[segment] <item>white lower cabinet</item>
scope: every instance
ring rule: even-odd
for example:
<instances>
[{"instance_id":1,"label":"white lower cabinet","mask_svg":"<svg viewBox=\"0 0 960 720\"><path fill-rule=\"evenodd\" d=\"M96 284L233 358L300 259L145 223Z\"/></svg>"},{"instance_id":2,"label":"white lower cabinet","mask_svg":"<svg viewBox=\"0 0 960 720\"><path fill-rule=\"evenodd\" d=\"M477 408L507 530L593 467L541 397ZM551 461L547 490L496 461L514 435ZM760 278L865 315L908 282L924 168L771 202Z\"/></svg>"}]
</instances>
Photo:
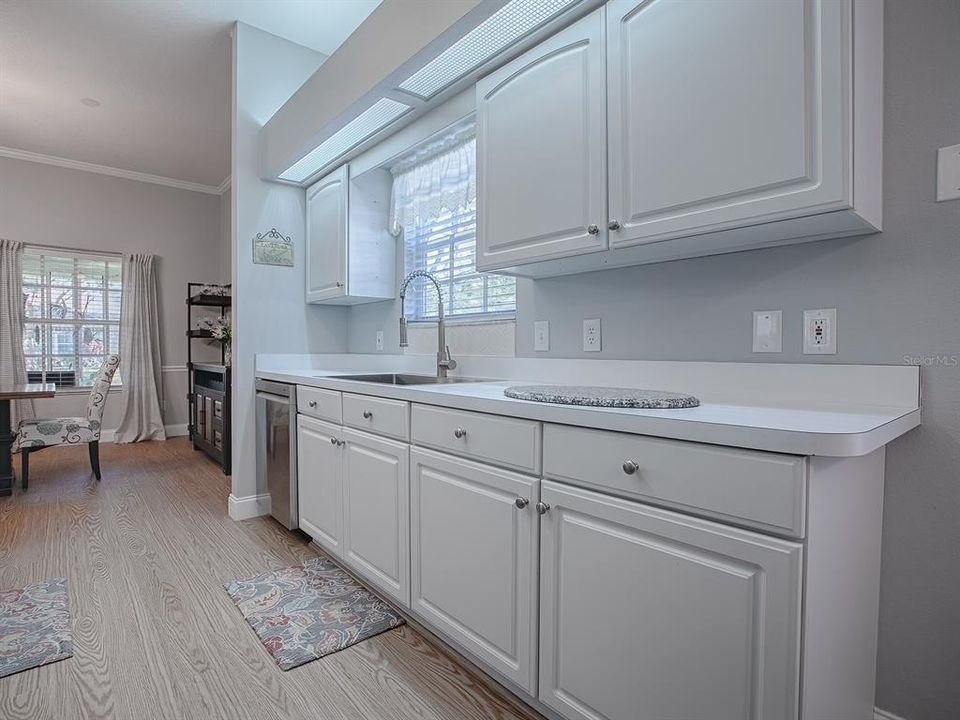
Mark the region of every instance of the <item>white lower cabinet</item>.
<instances>
[{"instance_id":1,"label":"white lower cabinet","mask_svg":"<svg viewBox=\"0 0 960 720\"><path fill-rule=\"evenodd\" d=\"M802 549L801 545L544 480L541 493L546 509L541 522L539 699L570 719L585 720L780 720L798 717Z\"/></svg>"},{"instance_id":2,"label":"white lower cabinet","mask_svg":"<svg viewBox=\"0 0 960 720\"><path fill-rule=\"evenodd\" d=\"M381 438L362 432L344 428L341 433L345 443L343 450L343 560L379 590L405 607L410 603L409 526L409 448L407 444Z\"/></svg>"},{"instance_id":3,"label":"white lower cabinet","mask_svg":"<svg viewBox=\"0 0 960 720\"><path fill-rule=\"evenodd\" d=\"M342 483L342 430L340 426L313 419L300 414L297 421L299 525L316 543L335 556L342 556L342 514L341 505Z\"/></svg>"},{"instance_id":4,"label":"white lower cabinet","mask_svg":"<svg viewBox=\"0 0 960 720\"><path fill-rule=\"evenodd\" d=\"M539 499L539 479L414 447L411 452L411 507L412 609L442 634L535 696L536 692L537 644L537 568L539 520L535 507Z\"/></svg>"}]
</instances>

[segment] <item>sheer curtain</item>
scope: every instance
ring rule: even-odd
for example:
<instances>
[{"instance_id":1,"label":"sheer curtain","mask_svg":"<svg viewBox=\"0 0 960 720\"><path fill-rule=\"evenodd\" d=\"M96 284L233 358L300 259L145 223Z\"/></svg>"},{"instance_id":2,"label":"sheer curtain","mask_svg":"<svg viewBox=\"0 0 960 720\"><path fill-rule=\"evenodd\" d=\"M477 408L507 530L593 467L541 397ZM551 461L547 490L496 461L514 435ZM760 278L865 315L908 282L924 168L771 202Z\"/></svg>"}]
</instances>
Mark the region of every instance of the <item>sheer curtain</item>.
<instances>
[{"instance_id":1,"label":"sheer curtain","mask_svg":"<svg viewBox=\"0 0 960 720\"><path fill-rule=\"evenodd\" d=\"M153 255L145 254L124 255L120 335L122 391L122 415L115 436L116 443L125 443L166 438L160 400L161 374L157 291Z\"/></svg>"},{"instance_id":2,"label":"sheer curtain","mask_svg":"<svg viewBox=\"0 0 960 720\"><path fill-rule=\"evenodd\" d=\"M390 221L391 232L396 236L400 235L404 227L418 224L438 216L443 209L453 211L470 206L476 200L476 151L475 126L471 123L455 128L434 142L420 148L416 152L397 163L391 170L394 180L391 200Z\"/></svg>"},{"instance_id":3,"label":"sheer curtain","mask_svg":"<svg viewBox=\"0 0 960 720\"><path fill-rule=\"evenodd\" d=\"M27 382L27 374L23 346L24 322L24 298L22 286L22 271L23 243L0 238L0 349L0 385L19 385ZM33 400L16 400L11 403L11 414L12 426L17 427L19 420L35 418Z\"/></svg>"}]
</instances>

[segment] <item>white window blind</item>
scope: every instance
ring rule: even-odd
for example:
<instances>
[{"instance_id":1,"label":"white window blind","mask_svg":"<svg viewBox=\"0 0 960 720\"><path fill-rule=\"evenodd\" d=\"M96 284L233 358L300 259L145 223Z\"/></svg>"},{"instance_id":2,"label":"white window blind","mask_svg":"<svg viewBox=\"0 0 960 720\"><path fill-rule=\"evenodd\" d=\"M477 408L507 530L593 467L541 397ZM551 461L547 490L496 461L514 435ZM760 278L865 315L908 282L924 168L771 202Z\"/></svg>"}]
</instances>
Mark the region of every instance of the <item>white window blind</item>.
<instances>
[{"instance_id":1,"label":"white window blind","mask_svg":"<svg viewBox=\"0 0 960 720\"><path fill-rule=\"evenodd\" d=\"M393 167L392 226L403 233L405 273L423 269L435 276L443 289L446 316L452 318L475 318L513 317L516 305L515 278L477 273L475 267L476 245L476 186L475 137L472 126L466 133L461 127L430 146L416 149L410 158ZM408 288L406 299L407 316L412 320L428 320L437 318L436 292L431 283L416 282Z\"/></svg>"},{"instance_id":2,"label":"white window blind","mask_svg":"<svg viewBox=\"0 0 960 720\"><path fill-rule=\"evenodd\" d=\"M122 265L120 256L86 254L27 247L23 259L23 286L25 315L24 348L29 379L35 382L54 382L63 387L86 387L91 385L106 355L119 352L120 307L122 288Z\"/></svg>"}]
</instances>

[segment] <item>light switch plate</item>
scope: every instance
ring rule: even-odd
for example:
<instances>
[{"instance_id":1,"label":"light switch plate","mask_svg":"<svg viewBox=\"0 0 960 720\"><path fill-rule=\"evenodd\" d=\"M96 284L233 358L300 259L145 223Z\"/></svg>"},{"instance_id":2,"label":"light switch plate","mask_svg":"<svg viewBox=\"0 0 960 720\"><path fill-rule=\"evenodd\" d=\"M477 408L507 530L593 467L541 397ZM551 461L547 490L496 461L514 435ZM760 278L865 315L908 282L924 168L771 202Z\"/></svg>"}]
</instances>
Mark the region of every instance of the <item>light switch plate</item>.
<instances>
[{"instance_id":1,"label":"light switch plate","mask_svg":"<svg viewBox=\"0 0 960 720\"><path fill-rule=\"evenodd\" d=\"M960 144L938 149L937 176L937 202L955 199L960 199Z\"/></svg>"},{"instance_id":2,"label":"light switch plate","mask_svg":"<svg viewBox=\"0 0 960 720\"><path fill-rule=\"evenodd\" d=\"M375 337L376 339L376 351L384 351L384 330L378 330Z\"/></svg>"},{"instance_id":3,"label":"light switch plate","mask_svg":"<svg viewBox=\"0 0 960 720\"><path fill-rule=\"evenodd\" d=\"M805 310L803 314L803 354L837 354L837 316L836 309L820 309L818 310Z\"/></svg>"},{"instance_id":4,"label":"light switch plate","mask_svg":"<svg viewBox=\"0 0 960 720\"><path fill-rule=\"evenodd\" d=\"M598 317L597 319L585 319L583 322L583 352L600 352L602 348L601 321Z\"/></svg>"},{"instance_id":5,"label":"light switch plate","mask_svg":"<svg viewBox=\"0 0 960 720\"><path fill-rule=\"evenodd\" d=\"M544 352L549 351L549 321L544 320L534 322L534 350L537 352Z\"/></svg>"},{"instance_id":6,"label":"light switch plate","mask_svg":"<svg viewBox=\"0 0 960 720\"><path fill-rule=\"evenodd\" d=\"M782 310L777 310L753 311L753 341L752 352L757 353L782 353Z\"/></svg>"}]
</instances>

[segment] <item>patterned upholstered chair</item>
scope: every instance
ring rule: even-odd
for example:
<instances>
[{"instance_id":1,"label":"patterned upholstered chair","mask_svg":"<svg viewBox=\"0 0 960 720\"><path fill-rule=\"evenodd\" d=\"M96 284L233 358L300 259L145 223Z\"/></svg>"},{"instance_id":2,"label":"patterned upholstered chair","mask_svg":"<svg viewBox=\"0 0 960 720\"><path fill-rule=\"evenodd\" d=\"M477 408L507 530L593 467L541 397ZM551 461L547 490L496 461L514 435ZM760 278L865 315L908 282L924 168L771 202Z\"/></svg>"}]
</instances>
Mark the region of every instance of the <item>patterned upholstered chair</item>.
<instances>
[{"instance_id":1,"label":"patterned upholstered chair","mask_svg":"<svg viewBox=\"0 0 960 720\"><path fill-rule=\"evenodd\" d=\"M86 409L86 417L73 417L24 420L19 423L14 449L20 451L22 468L21 485L25 491L28 486L29 464L29 455L43 448L60 445L87 443L91 467L97 479L101 479L99 460L99 442L101 434L101 423L109 389L120 361L118 354L106 357L98 373L89 396Z\"/></svg>"}]
</instances>

